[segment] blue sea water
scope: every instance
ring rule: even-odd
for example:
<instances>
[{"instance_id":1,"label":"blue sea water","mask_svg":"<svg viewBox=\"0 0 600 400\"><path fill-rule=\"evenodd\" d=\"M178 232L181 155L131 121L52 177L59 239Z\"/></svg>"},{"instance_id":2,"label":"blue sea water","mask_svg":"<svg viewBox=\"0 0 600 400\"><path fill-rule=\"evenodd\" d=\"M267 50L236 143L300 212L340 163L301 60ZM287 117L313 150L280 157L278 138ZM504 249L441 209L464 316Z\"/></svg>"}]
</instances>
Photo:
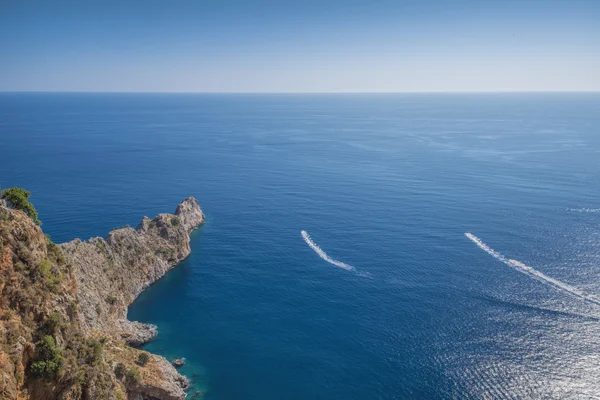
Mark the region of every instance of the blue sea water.
<instances>
[{"instance_id":1,"label":"blue sea water","mask_svg":"<svg viewBox=\"0 0 600 400\"><path fill-rule=\"evenodd\" d=\"M582 296L493 258L463 234L471 232L496 251L591 296L600 294L600 94L557 94L254 95L78 94L0 94L0 185L30 188L45 229L57 242L105 235L110 229L162 212L172 212L183 197L196 196L206 215L206 224L192 234L192 255L139 297L130 310L130 318L159 325L159 337L145 347L169 358L186 357L182 371L195 382L189 398L199 389L207 400L254 399L481 399L600 398L600 307ZM302 239L302 229L331 258L353 268L345 269L324 260Z\"/></svg>"}]
</instances>

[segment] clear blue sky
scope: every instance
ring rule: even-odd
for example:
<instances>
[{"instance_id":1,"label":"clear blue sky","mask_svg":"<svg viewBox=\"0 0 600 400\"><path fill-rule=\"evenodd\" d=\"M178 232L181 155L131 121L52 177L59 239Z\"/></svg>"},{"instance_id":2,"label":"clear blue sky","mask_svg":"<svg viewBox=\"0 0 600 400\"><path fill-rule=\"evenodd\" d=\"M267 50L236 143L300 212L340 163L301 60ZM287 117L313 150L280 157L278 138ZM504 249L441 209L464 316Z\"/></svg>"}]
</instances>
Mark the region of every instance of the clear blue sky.
<instances>
[{"instance_id":1,"label":"clear blue sky","mask_svg":"<svg viewBox=\"0 0 600 400\"><path fill-rule=\"evenodd\" d=\"M280 0L112 1L32 1L0 0L0 91L146 91L191 92L384 92L419 91L559 91L600 90L600 0L481 0L395 1L381 0Z\"/></svg>"}]
</instances>

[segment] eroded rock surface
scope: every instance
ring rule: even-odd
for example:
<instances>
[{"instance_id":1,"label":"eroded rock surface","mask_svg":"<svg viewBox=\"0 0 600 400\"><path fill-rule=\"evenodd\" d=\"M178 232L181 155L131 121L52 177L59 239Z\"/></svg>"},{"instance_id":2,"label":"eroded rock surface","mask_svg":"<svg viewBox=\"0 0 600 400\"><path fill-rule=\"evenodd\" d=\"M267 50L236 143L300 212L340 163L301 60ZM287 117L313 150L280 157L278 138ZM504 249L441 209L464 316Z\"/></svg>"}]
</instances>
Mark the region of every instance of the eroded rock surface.
<instances>
[{"instance_id":1,"label":"eroded rock surface","mask_svg":"<svg viewBox=\"0 0 600 400\"><path fill-rule=\"evenodd\" d=\"M153 219L144 217L136 229L128 227L113 230L104 238L93 238L84 242L79 239L60 245L63 252L72 265L78 286L78 295L81 323L88 329L110 331L118 334L130 344L139 345L153 338L156 334L156 327L127 321L127 308L142 291L190 254L190 242L189 233L205 221L197 201L193 198L187 198L177 208L175 214L160 214Z\"/></svg>"}]
</instances>

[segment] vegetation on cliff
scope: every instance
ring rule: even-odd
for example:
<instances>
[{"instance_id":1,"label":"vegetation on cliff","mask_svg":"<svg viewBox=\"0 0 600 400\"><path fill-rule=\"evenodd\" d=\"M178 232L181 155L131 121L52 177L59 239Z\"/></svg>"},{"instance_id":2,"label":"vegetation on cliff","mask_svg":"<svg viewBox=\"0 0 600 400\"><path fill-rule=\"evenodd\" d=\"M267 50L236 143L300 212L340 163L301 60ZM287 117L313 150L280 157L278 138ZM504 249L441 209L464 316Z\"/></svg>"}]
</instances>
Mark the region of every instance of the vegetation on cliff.
<instances>
[{"instance_id":1,"label":"vegetation on cliff","mask_svg":"<svg viewBox=\"0 0 600 400\"><path fill-rule=\"evenodd\" d=\"M110 391L118 390L109 378L113 371L108 364L102 362L102 345L93 338L86 337L78 322L77 313L76 286L71 269L59 247L41 232L34 208L21 201L29 197L29 192L16 188L3 192L4 198L8 200L12 209L0 206L0 313L2 317L0 321L0 372L2 379L0 386L0 399L27 398L53 398L78 399L92 393L98 398L111 398Z\"/></svg>"},{"instance_id":2,"label":"vegetation on cliff","mask_svg":"<svg viewBox=\"0 0 600 400\"><path fill-rule=\"evenodd\" d=\"M13 187L0 192L0 197L6 200L9 206L15 209L25 212L37 225L41 225L41 222L38 218L38 213L32 203L27 200L31 194L30 192L24 189L16 187Z\"/></svg>"}]
</instances>

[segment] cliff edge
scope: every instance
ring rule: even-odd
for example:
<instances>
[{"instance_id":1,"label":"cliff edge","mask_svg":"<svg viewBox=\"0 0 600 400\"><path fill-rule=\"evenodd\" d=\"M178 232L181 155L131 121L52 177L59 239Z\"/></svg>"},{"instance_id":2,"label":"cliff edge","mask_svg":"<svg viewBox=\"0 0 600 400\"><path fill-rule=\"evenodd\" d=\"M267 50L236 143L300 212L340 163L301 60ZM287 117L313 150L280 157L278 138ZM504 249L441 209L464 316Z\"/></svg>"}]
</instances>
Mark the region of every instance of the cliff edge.
<instances>
[{"instance_id":1,"label":"cliff edge","mask_svg":"<svg viewBox=\"0 0 600 400\"><path fill-rule=\"evenodd\" d=\"M110 400L135 399L180 400L186 397L184 390L189 384L166 359L129 346L142 344L156 336L156 327L126 320L127 308L143 290L161 277L190 253L190 232L204 222L204 216L195 198L186 198L177 208L174 214L160 214L152 219L144 217L136 229L128 227L113 230L104 238L94 238L84 241L78 239L59 245L54 244L26 214L0 203L0 345L0 399L105 399Z\"/></svg>"}]
</instances>

